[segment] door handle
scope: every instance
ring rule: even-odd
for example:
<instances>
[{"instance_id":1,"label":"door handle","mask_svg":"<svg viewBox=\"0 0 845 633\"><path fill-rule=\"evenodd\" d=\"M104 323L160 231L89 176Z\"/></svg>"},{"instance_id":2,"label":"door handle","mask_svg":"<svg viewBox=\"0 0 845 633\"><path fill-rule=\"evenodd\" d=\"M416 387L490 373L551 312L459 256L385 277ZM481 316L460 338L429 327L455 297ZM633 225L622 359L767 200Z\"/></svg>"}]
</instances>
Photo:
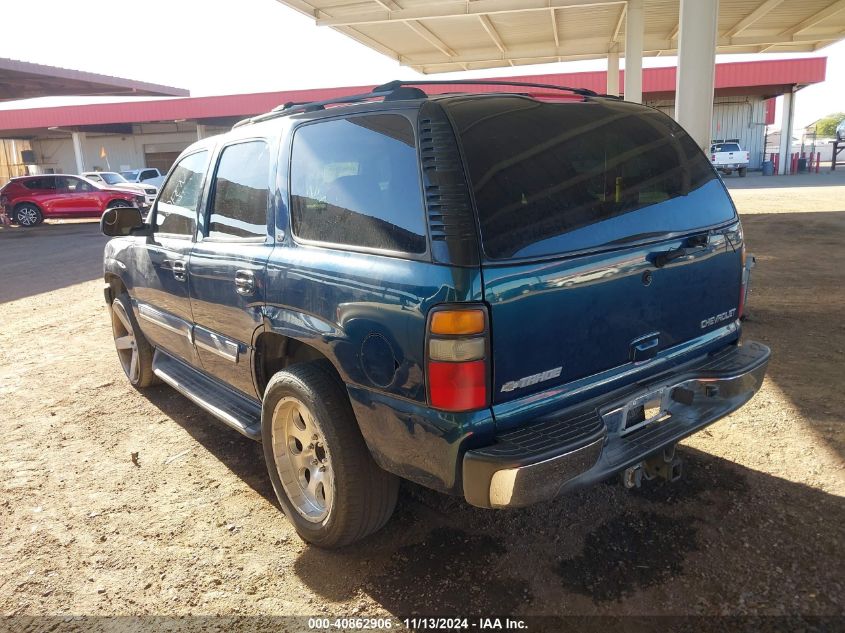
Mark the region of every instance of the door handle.
<instances>
[{"instance_id":1,"label":"door handle","mask_svg":"<svg viewBox=\"0 0 845 633\"><path fill-rule=\"evenodd\" d=\"M254 294L256 288L255 273L249 270L237 270L235 274L235 284L237 293L243 295L250 295Z\"/></svg>"},{"instance_id":2,"label":"door handle","mask_svg":"<svg viewBox=\"0 0 845 633\"><path fill-rule=\"evenodd\" d=\"M181 281L187 281L187 267L184 261L180 260L173 260L171 268L175 279Z\"/></svg>"}]
</instances>

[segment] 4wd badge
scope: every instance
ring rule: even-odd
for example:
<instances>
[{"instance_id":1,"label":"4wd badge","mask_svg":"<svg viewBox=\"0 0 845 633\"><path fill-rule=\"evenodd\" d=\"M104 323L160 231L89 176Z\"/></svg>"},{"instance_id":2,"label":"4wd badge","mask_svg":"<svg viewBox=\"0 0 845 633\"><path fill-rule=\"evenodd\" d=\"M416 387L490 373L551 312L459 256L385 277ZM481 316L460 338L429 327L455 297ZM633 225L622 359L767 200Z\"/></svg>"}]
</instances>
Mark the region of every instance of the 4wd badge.
<instances>
[{"instance_id":1,"label":"4wd badge","mask_svg":"<svg viewBox=\"0 0 845 633\"><path fill-rule=\"evenodd\" d=\"M501 392L510 392L517 389L533 385L554 378L559 377L563 367L557 367L546 371L519 379L520 380L506 382L501 388Z\"/></svg>"}]
</instances>

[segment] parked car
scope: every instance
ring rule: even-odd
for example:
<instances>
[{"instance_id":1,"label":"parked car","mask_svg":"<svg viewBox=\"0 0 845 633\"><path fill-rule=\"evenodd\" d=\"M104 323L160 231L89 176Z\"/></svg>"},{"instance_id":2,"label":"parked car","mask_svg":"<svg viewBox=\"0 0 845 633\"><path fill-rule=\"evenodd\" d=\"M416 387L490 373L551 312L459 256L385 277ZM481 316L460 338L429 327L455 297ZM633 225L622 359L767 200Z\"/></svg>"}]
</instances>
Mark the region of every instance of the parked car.
<instances>
[{"instance_id":1,"label":"parked car","mask_svg":"<svg viewBox=\"0 0 845 633\"><path fill-rule=\"evenodd\" d=\"M117 172L83 172L81 176L108 188L124 190L144 194L147 205L151 205L154 201L158 191L157 187L147 184L130 182Z\"/></svg>"},{"instance_id":2,"label":"parked car","mask_svg":"<svg viewBox=\"0 0 845 633\"><path fill-rule=\"evenodd\" d=\"M99 217L107 208L137 206L140 210L147 207L145 196L140 193L135 193L120 189L103 187L96 183L78 176L59 174L18 177L10 180L0 191L0 204L11 221L22 226L36 226L46 218Z\"/></svg>"},{"instance_id":3,"label":"parked car","mask_svg":"<svg viewBox=\"0 0 845 633\"><path fill-rule=\"evenodd\" d=\"M843 119L838 125L836 129L836 139L840 142L845 142L845 119Z\"/></svg>"},{"instance_id":4,"label":"parked car","mask_svg":"<svg viewBox=\"0 0 845 633\"><path fill-rule=\"evenodd\" d=\"M737 140L731 140L726 142L717 141L710 147L711 162L716 170L726 175L729 175L736 171L740 177L746 177L748 166L750 162L750 154L742 149Z\"/></svg>"},{"instance_id":5,"label":"parked car","mask_svg":"<svg viewBox=\"0 0 845 633\"><path fill-rule=\"evenodd\" d=\"M135 183L141 183L151 185L160 188L164 180L164 175L156 168L144 168L122 171L120 173L127 181Z\"/></svg>"},{"instance_id":6,"label":"parked car","mask_svg":"<svg viewBox=\"0 0 845 633\"><path fill-rule=\"evenodd\" d=\"M327 548L351 543L380 528L393 513L400 476L487 508L512 508L538 503L619 475L627 487L656 476L674 481L682 472L675 444L747 403L761 385L771 352L764 344L739 341L748 275L742 227L727 190L701 150L676 122L655 109L580 90L563 101L545 101L521 93L549 88L515 83L514 93L427 95L418 88L396 82L348 99L285 108L247 120L228 133L196 142L179 157L145 223L137 209L112 209L100 222L110 240L104 254L105 290L118 357L131 385L142 388L162 380L244 435L262 441L269 477L284 512L305 540Z\"/></svg>"}]
</instances>

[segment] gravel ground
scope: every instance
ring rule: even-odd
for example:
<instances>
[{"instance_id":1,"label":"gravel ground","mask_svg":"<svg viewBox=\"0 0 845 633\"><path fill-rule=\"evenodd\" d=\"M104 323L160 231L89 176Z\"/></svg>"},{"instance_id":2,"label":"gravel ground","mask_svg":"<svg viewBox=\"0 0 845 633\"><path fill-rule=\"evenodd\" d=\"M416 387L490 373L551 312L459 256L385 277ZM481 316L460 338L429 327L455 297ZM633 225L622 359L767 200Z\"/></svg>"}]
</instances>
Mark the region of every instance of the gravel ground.
<instances>
[{"instance_id":1,"label":"gravel ground","mask_svg":"<svg viewBox=\"0 0 845 633\"><path fill-rule=\"evenodd\" d=\"M768 343L775 353L763 389L747 407L687 440L679 450L686 461L685 479L675 484L652 484L632 493L608 484L542 506L513 512L484 511L412 485L403 486L396 515L383 531L344 551L326 552L303 544L277 508L258 445L215 423L209 416L166 386L137 393L125 381L114 353L98 276L103 241L93 223L51 225L31 230L0 228L0 322L0 413L6 438L0 447L0 613L8 615L73 614L120 615L463 615L796 615L841 616L845 615L843 423L845 368L845 179L843 175L728 179L757 262L745 336Z\"/></svg>"}]
</instances>

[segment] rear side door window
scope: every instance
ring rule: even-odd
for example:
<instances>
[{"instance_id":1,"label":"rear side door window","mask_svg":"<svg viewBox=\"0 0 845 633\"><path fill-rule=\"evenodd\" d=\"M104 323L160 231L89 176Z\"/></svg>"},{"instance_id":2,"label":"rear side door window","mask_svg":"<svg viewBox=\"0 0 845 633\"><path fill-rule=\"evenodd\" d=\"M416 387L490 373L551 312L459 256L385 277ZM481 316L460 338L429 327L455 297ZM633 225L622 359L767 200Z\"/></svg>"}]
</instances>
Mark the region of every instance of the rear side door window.
<instances>
[{"instance_id":1,"label":"rear side door window","mask_svg":"<svg viewBox=\"0 0 845 633\"><path fill-rule=\"evenodd\" d=\"M206 233L210 239L249 239L264 238L267 233L267 215L270 196L270 154L268 144L262 140L239 143L225 147L220 155L212 187L212 199L209 211L208 227Z\"/></svg>"},{"instance_id":2,"label":"rear side door window","mask_svg":"<svg viewBox=\"0 0 845 633\"><path fill-rule=\"evenodd\" d=\"M178 236L194 236L196 229L196 214L203 187L204 177L208 162L208 151L204 150L184 157L172 171L159 196L155 214L155 226L157 232Z\"/></svg>"},{"instance_id":3,"label":"rear side door window","mask_svg":"<svg viewBox=\"0 0 845 633\"><path fill-rule=\"evenodd\" d=\"M426 251L426 228L414 131L409 119L397 114L374 114L328 120L302 126L295 132L291 157L291 208L293 233L301 240L358 248L417 254Z\"/></svg>"}]
</instances>

